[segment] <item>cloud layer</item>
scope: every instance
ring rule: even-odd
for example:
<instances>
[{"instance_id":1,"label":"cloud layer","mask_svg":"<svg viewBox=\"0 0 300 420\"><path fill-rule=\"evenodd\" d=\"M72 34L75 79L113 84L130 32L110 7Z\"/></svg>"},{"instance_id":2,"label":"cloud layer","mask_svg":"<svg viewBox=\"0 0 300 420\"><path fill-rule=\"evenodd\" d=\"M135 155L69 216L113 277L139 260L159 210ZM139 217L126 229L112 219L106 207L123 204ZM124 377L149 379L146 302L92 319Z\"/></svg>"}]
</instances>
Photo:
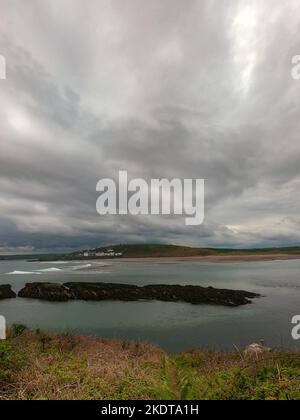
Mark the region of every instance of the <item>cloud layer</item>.
<instances>
[{"instance_id":1,"label":"cloud layer","mask_svg":"<svg viewBox=\"0 0 300 420\"><path fill-rule=\"evenodd\" d=\"M0 80L0 253L64 251L103 244L130 242L166 242L205 246L263 246L300 245L300 181L299 104L300 82L291 77L292 57L300 53L300 6L298 0L287 0L283 2L248 0L153 0L149 2L137 0L53 0L46 2L35 0L0 0L1 25L0 32L0 52L7 60L7 80ZM206 178L206 217L204 225L196 229L184 226L184 218L149 216L99 216L96 212L96 184L101 177L117 178L118 170L127 170L132 177L153 178Z\"/></svg>"}]
</instances>

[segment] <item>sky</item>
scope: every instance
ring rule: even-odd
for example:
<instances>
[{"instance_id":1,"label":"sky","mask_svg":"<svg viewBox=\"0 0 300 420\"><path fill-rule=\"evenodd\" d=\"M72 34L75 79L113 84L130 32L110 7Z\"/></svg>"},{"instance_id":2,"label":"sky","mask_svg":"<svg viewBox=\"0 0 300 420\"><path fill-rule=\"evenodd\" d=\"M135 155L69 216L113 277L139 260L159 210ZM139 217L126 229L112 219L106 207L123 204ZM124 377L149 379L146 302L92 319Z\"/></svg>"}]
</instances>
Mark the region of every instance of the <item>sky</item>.
<instances>
[{"instance_id":1,"label":"sky","mask_svg":"<svg viewBox=\"0 0 300 420\"><path fill-rule=\"evenodd\" d=\"M0 54L6 59L6 80L0 80L0 254L62 252L109 244L150 242L217 247L255 247L300 245L300 178L299 105L300 81L291 78L292 57L300 54L300 0L150 0L0 0ZM205 222L200 226L186 226L181 216L100 216L96 211L96 185L100 178L117 178L119 170L127 170L131 178L205 179Z\"/></svg>"}]
</instances>

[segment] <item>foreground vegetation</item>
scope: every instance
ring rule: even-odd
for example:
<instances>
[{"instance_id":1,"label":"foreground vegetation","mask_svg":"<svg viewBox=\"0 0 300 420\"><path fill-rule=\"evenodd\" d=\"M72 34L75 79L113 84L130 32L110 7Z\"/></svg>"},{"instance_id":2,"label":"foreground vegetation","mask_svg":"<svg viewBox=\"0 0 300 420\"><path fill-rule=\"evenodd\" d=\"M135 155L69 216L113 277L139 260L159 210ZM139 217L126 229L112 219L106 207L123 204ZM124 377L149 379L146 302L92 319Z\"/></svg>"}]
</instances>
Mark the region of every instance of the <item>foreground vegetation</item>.
<instances>
[{"instance_id":1,"label":"foreground vegetation","mask_svg":"<svg viewBox=\"0 0 300 420\"><path fill-rule=\"evenodd\" d=\"M300 353L266 353L258 357L245 356L240 352L230 353L192 351L173 356L168 355L163 351L151 345L139 343L120 342L72 336L68 334L58 335L47 334L41 331L28 331L24 326L15 326L10 330L8 340L0 342L0 399L42 400L49 399L145 399L167 400L172 399L217 399L232 400L245 399L253 400L258 399L279 400L300 399Z\"/></svg>"}]
</instances>

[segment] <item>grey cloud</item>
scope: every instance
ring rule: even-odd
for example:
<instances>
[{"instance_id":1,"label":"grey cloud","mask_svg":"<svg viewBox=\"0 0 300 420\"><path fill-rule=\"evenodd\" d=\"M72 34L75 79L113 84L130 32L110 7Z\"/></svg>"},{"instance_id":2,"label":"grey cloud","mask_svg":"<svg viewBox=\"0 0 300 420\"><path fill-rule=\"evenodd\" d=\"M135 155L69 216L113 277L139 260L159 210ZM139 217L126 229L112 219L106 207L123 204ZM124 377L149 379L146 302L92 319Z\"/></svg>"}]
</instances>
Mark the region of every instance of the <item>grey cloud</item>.
<instances>
[{"instance_id":1,"label":"grey cloud","mask_svg":"<svg viewBox=\"0 0 300 420\"><path fill-rule=\"evenodd\" d=\"M0 82L0 252L32 250L38 252L62 251L103 244L127 242L167 242L206 246L278 246L299 244L299 185L300 144L297 137L299 132L299 99L300 83L291 78L291 57L300 53L300 6L297 0L283 2L235 0L146 1L134 0L91 0L87 3L82 0L53 0L49 2L0 0L0 11L3 21L0 31L0 53L6 56L8 79ZM120 216L102 218L96 214L96 183L102 177L116 178L120 169L126 169L132 177L138 176L149 180L154 177L206 178L206 217L204 225L196 229L185 227L183 218L141 217Z\"/></svg>"}]
</instances>

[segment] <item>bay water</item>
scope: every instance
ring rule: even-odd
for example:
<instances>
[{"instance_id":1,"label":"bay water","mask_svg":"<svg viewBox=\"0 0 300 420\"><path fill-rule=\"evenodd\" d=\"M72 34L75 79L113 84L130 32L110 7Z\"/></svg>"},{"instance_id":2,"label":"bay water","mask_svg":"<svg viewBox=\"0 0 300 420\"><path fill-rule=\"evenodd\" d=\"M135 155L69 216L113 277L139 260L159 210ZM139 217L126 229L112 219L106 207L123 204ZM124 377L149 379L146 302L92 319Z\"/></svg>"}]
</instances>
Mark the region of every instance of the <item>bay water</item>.
<instances>
[{"instance_id":1,"label":"bay water","mask_svg":"<svg viewBox=\"0 0 300 420\"><path fill-rule=\"evenodd\" d=\"M291 334L292 326L291 321L294 315L300 315L300 260L263 262L235 263L173 262L134 262L120 261L52 262L46 263L15 260L0 262L0 284L11 284L16 293L28 282L53 282L62 283L71 281L124 283L137 285L156 284L186 284L251 291L261 294L261 298L253 300L253 304L235 308L205 305L194 305L183 303L147 302L121 302L117 301L94 302L74 301L63 303L57 303L21 298L0 301L0 315L5 316L8 324L21 323L33 329L43 329L49 331L66 332L97 337L148 342L157 345L170 352L177 352L195 348L214 348L228 350L264 340L266 345L300 350L300 342L294 341Z\"/></svg>"}]
</instances>

